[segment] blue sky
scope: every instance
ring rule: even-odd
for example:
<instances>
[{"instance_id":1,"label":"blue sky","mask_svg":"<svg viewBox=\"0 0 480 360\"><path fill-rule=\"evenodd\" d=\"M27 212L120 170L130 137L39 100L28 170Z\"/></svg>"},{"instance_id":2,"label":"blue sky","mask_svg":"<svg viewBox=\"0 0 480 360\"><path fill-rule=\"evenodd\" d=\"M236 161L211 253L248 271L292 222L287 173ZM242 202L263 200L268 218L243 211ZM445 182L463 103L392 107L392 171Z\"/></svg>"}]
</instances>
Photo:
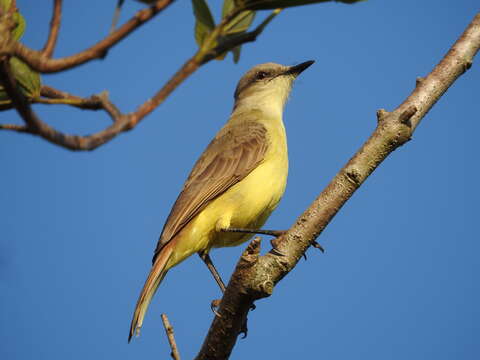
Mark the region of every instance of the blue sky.
<instances>
[{"instance_id":1,"label":"blue sky","mask_svg":"<svg viewBox=\"0 0 480 360\"><path fill-rule=\"evenodd\" d=\"M290 157L290 174L285 197L265 227L288 228L375 128L377 108L394 109L414 88L416 76L425 76L441 58L480 9L476 0L370 1L352 6L332 3L289 9L275 19L256 43L245 45L238 66L228 59L207 64L183 84L170 98L135 129L91 153L73 153L28 135L0 132L1 186L0 209L0 359L110 359L168 358L169 350L159 314L167 313L174 327L182 358L193 358L202 343L213 316L208 304L220 294L205 267L196 255L169 272L150 307L140 337L128 345L126 341L132 312L150 265L151 256L164 221L194 161L230 114L236 82L252 65L272 61L290 65L312 59L317 60L297 82L285 111ZM480 274L478 223L478 153L480 73L477 60L469 71L455 83L428 114L409 143L396 151L379 167L328 226L318 241L327 249L324 255L313 249L276 288L272 297L257 303L257 308L249 317L249 337L238 342L231 359L428 359L477 359L480 348ZM122 111L130 111L152 94L196 51L190 1L180 1L109 52L107 58L61 74L43 76L44 83L85 97L106 89ZM65 56L86 48L107 33L115 1L91 1L65 1L61 32L55 56ZM42 118L62 131L86 134L104 128L110 122L105 114L60 107L35 106ZM34 49L43 47L52 9L43 2L16 0L28 23L23 41ZM223 276L228 279L244 246L213 251L212 257ZM123 22L142 6L127 0L122 16ZM21 123L15 112L1 112L1 123ZM210 1L217 16L221 8L216 1Z\"/></svg>"}]
</instances>

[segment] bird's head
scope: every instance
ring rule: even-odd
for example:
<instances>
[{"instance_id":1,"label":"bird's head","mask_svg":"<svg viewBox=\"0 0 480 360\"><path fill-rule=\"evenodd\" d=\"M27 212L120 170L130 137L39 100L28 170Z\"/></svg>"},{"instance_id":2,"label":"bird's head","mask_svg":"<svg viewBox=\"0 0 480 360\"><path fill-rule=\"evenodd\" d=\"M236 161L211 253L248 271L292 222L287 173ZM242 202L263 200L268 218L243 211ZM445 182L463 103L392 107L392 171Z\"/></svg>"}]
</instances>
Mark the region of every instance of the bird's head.
<instances>
[{"instance_id":1,"label":"bird's head","mask_svg":"<svg viewBox=\"0 0 480 360\"><path fill-rule=\"evenodd\" d=\"M253 106L263 103L273 105L280 105L282 109L288 97L294 81L299 74L315 62L313 61L307 61L300 64L292 66L286 66L274 63L267 63L258 65L250 69L240 80L234 94L236 105L242 103Z\"/></svg>"}]
</instances>

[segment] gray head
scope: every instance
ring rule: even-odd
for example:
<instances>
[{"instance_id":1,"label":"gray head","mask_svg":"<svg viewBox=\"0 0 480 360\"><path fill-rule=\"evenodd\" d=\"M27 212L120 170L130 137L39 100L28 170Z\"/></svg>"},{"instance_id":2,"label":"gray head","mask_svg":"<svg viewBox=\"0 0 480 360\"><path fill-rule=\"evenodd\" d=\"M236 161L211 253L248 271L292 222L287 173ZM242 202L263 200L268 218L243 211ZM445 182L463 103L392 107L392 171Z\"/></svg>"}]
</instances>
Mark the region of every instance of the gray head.
<instances>
[{"instance_id":1,"label":"gray head","mask_svg":"<svg viewBox=\"0 0 480 360\"><path fill-rule=\"evenodd\" d=\"M283 106L290 92L293 82L298 75L315 62L313 61L309 61L293 66L286 66L274 63L267 63L258 65L250 69L240 80L235 91L234 97L236 102L240 100L247 99L254 96L251 100L256 102L267 101L279 102Z\"/></svg>"}]
</instances>

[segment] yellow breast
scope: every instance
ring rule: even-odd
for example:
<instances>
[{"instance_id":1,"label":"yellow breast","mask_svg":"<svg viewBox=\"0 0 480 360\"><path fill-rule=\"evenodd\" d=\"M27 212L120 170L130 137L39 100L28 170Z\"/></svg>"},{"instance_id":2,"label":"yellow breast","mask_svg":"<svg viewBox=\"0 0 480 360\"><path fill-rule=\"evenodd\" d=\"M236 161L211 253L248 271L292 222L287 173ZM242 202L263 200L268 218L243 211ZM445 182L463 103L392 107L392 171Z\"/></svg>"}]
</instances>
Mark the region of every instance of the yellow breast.
<instances>
[{"instance_id":1,"label":"yellow breast","mask_svg":"<svg viewBox=\"0 0 480 360\"><path fill-rule=\"evenodd\" d=\"M278 204L285 190L288 172L288 157L285 130L281 118L280 120L263 123L267 129L267 137L269 144L263 161L247 176L213 201L184 228L174 241L177 241L176 254L171 260L171 267L193 253L215 247L235 246L251 238L252 234L232 233L225 233L220 229L231 228L259 229L264 223Z\"/></svg>"}]
</instances>

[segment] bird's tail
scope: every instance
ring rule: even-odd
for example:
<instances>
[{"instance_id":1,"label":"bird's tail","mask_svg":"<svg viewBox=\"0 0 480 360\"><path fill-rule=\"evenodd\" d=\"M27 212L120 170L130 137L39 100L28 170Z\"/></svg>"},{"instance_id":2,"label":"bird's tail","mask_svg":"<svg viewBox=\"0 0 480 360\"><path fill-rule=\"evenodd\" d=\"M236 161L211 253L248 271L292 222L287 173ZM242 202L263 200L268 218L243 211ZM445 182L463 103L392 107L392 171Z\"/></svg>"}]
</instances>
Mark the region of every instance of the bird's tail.
<instances>
[{"instance_id":1,"label":"bird's tail","mask_svg":"<svg viewBox=\"0 0 480 360\"><path fill-rule=\"evenodd\" d=\"M129 343L134 335L138 336L147 310L153 296L167 272L166 265L172 254L173 244L171 243L165 245L156 258L154 263L138 299L132 320L128 340Z\"/></svg>"}]
</instances>

